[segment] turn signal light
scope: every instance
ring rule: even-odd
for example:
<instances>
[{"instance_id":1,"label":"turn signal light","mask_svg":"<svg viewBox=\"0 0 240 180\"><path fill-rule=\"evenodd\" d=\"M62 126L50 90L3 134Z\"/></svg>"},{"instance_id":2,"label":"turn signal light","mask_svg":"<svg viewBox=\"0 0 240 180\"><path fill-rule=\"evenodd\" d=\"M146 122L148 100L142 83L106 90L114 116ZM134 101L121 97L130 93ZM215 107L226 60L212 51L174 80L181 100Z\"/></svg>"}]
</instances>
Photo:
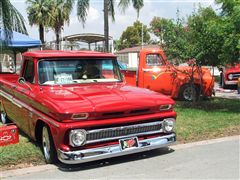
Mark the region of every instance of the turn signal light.
<instances>
[{"instance_id":1,"label":"turn signal light","mask_svg":"<svg viewBox=\"0 0 240 180\"><path fill-rule=\"evenodd\" d=\"M71 119L76 120L83 120L88 119L89 115L88 113L75 113L77 114L73 114L71 118Z\"/></svg>"},{"instance_id":2,"label":"turn signal light","mask_svg":"<svg viewBox=\"0 0 240 180\"><path fill-rule=\"evenodd\" d=\"M169 110L173 108L173 105L169 104L164 104L166 105L161 105L159 109L160 111L164 111Z\"/></svg>"}]
</instances>

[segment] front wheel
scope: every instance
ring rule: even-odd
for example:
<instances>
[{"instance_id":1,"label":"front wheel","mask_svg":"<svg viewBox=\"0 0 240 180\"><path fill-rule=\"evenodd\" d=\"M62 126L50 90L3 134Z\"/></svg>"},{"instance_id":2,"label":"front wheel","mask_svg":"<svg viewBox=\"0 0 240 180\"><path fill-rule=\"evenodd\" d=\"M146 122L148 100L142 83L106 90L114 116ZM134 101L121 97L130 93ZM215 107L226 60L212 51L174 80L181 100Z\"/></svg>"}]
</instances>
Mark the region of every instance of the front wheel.
<instances>
[{"instance_id":1,"label":"front wheel","mask_svg":"<svg viewBox=\"0 0 240 180\"><path fill-rule=\"evenodd\" d=\"M50 129L46 124L44 127L43 125L42 132L42 148L46 163L51 164L57 162L57 156L53 141L52 136L50 130Z\"/></svg>"},{"instance_id":2,"label":"front wheel","mask_svg":"<svg viewBox=\"0 0 240 180\"><path fill-rule=\"evenodd\" d=\"M188 101L193 101L194 99L197 100L199 95L197 87L194 85L187 84L183 85L180 89L179 97L181 100Z\"/></svg>"}]
</instances>

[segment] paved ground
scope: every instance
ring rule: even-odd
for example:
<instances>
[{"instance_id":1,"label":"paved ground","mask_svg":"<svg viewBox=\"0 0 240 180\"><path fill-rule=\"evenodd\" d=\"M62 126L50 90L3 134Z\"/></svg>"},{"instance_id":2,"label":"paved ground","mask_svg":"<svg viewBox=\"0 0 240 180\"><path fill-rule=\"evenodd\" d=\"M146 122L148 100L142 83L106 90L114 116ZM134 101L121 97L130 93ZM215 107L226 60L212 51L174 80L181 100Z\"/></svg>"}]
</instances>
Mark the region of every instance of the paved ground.
<instances>
[{"instance_id":1,"label":"paved ground","mask_svg":"<svg viewBox=\"0 0 240 180\"><path fill-rule=\"evenodd\" d=\"M2 178L11 179L88 179L171 179L206 179L210 178L219 179L240 179L239 172L239 150L240 136L236 136L234 137L230 137L207 141L189 144L172 146L170 149L163 149L122 157L120 157L108 160L74 166L55 166L51 165L29 168L21 170L14 170L2 172Z\"/></svg>"},{"instance_id":2,"label":"paved ground","mask_svg":"<svg viewBox=\"0 0 240 180\"><path fill-rule=\"evenodd\" d=\"M215 88L215 96L218 97L230 99L239 99L240 101L240 94L237 94L237 90L233 89L224 89L220 87L219 88L219 83L215 83L214 90Z\"/></svg>"}]
</instances>

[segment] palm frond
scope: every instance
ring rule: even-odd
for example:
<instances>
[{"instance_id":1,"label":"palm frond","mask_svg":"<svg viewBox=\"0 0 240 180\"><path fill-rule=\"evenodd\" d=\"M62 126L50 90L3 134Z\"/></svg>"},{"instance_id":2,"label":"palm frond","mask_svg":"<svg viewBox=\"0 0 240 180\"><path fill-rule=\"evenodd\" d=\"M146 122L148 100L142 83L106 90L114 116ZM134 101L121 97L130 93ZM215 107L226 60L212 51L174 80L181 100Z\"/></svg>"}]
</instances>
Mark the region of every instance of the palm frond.
<instances>
[{"instance_id":1,"label":"palm frond","mask_svg":"<svg viewBox=\"0 0 240 180\"><path fill-rule=\"evenodd\" d=\"M120 0L119 4L118 5L118 6L122 12L123 13L125 13L125 10L129 7L130 3L130 0Z\"/></svg>"},{"instance_id":2,"label":"palm frond","mask_svg":"<svg viewBox=\"0 0 240 180\"><path fill-rule=\"evenodd\" d=\"M115 21L115 8L114 10L115 4L115 0L108 0L108 12L111 17L113 22Z\"/></svg>"},{"instance_id":3,"label":"palm frond","mask_svg":"<svg viewBox=\"0 0 240 180\"><path fill-rule=\"evenodd\" d=\"M78 18L82 23L84 27L84 23L85 24L88 13L89 7L89 0L78 0L77 3L77 14Z\"/></svg>"},{"instance_id":4,"label":"palm frond","mask_svg":"<svg viewBox=\"0 0 240 180\"><path fill-rule=\"evenodd\" d=\"M134 8L137 12L137 16L139 17L139 13L140 9L144 6L144 4L143 0L132 0L133 6Z\"/></svg>"},{"instance_id":5,"label":"palm frond","mask_svg":"<svg viewBox=\"0 0 240 180\"><path fill-rule=\"evenodd\" d=\"M16 31L22 33L27 34L27 31L24 23L24 19L23 17L18 11L11 3L9 0L1 0L0 5L0 21L1 27L6 31L4 31L6 39L6 41L9 41L12 37L12 31Z\"/></svg>"}]
</instances>

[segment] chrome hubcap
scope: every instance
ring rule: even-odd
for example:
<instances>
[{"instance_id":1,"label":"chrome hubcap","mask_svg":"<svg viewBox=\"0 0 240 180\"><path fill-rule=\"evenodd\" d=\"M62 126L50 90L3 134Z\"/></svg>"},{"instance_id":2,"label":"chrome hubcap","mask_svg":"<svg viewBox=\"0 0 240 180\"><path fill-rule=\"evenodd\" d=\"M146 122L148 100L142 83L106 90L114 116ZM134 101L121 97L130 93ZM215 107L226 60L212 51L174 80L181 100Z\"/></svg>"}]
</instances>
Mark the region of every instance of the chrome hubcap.
<instances>
[{"instance_id":1,"label":"chrome hubcap","mask_svg":"<svg viewBox=\"0 0 240 180\"><path fill-rule=\"evenodd\" d=\"M48 131L46 127L43 127L42 136L42 143L44 155L47 161L48 160L50 159L50 142L49 135Z\"/></svg>"},{"instance_id":2,"label":"chrome hubcap","mask_svg":"<svg viewBox=\"0 0 240 180\"><path fill-rule=\"evenodd\" d=\"M194 87L189 87L185 88L185 89L183 93L184 100L185 99L189 101L193 100L193 98L196 94Z\"/></svg>"},{"instance_id":3,"label":"chrome hubcap","mask_svg":"<svg viewBox=\"0 0 240 180\"><path fill-rule=\"evenodd\" d=\"M5 124L7 120L6 118L6 114L3 110L3 112L1 112L1 120L3 124Z\"/></svg>"}]
</instances>

